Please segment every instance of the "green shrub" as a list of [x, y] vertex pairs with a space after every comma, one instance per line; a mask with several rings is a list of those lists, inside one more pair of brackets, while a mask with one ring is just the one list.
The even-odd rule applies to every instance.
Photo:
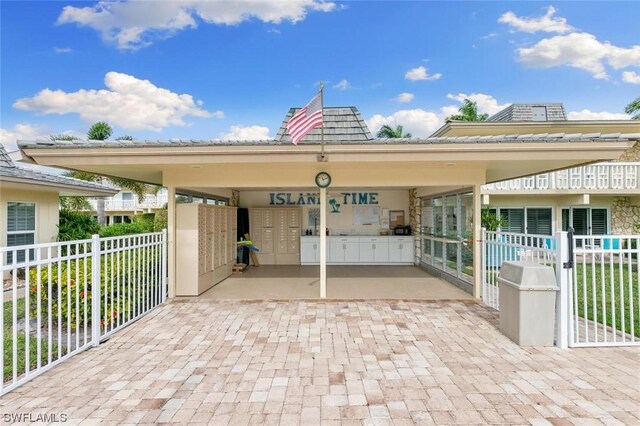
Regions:
[[[50, 302], [53, 321], [57, 326], [58, 321], [65, 326], [69, 325], [73, 328], [85, 324], [85, 308], [87, 323], [91, 323], [92, 299], [91, 285], [92, 269], [91, 259], [82, 260], [53, 264], [50, 268], [30, 269], [30, 316], [35, 319], [37, 315], [38, 288], [37, 283], [40, 276], [40, 302], [42, 318], [48, 318], [49, 306]], [[135, 251], [135, 260], [132, 252], [125, 252], [103, 255], [100, 265], [101, 317], [102, 325], [106, 322], [116, 324], [119, 316], [121, 324], [126, 318], [134, 316], [132, 312], [142, 305], [143, 300], [148, 307], [154, 294], [153, 289], [148, 285], [143, 285], [143, 278], [151, 268], [159, 267], [160, 257], [153, 249], [140, 249]], [[49, 293], [49, 279], [51, 279], [51, 290]], [[116, 265], [120, 265], [119, 271]]]
[[133, 216], [133, 223], [137, 223], [141, 225], [145, 230], [144, 232], [154, 232], [155, 213], [143, 213], [145, 214], [140, 214]]
[[58, 228], [59, 230], [57, 238], [58, 241], [70, 241], [84, 239], [89, 239], [94, 234], [99, 233], [100, 227], [94, 217], [89, 214], [81, 212], [77, 212], [65, 209], [59, 211], [59, 221]]
[[138, 222], [134, 222], [130, 223], [119, 223], [107, 226], [100, 227], [99, 233], [100, 237], [111, 237], [127, 235], [144, 233], [149, 232], [145, 229], [144, 225]]
[[156, 211], [155, 215], [154, 226], [154, 230], [155, 232], [159, 232], [163, 230], [164, 229], [168, 228], [168, 211], [167, 209], [164, 209]]

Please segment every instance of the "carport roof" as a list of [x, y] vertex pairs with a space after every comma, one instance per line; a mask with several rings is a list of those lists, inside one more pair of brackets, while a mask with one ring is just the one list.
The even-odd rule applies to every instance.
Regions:
[[[418, 138], [399, 138], [389, 139], [381, 138], [362, 140], [348, 139], [344, 140], [334, 137], [325, 140], [326, 145], [396, 145], [419, 144], [465, 144], [531, 142], [531, 143], [576, 142], [630, 141], [640, 139], [640, 133], [541, 133], [539, 134], [515, 134], [472, 136], [438, 137]], [[20, 149], [83, 148], [142, 148], [175, 147], [236, 146], [254, 146], [259, 147], [271, 145], [288, 145], [292, 143], [276, 139], [252, 140], [192, 140], [174, 139], [170, 140], [116, 140], [97, 141], [93, 140], [53, 141], [49, 140], [17, 141]], [[321, 141], [314, 139], [301, 141], [298, 145], [319, 145]]]

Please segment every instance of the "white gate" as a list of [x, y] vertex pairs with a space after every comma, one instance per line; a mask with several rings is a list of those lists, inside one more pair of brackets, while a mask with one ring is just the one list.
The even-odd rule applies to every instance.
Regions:
[[483, 230], [482, 244], [482, 298], [484, 303], [493, 308], [500, 309], [497, 278], [503, 262], [525, 260], [554, 267], [559, 290], [556, 306], [556, 345], [560, 347], [613, 346], [640, 345], [640, 235], [577, 236], [566, 232], [560, 232], [555, 236], [532, 235], [489, 231]]
[[573, 236], [572, 274], [570, 274], [568, 303], [569, 309], [569, 346], [577, 347], [584, 346], [619, 346], [640, 345], [640, 272], [639, 268], [640, 250], [640, 235], [608, 235], [606, 236]]

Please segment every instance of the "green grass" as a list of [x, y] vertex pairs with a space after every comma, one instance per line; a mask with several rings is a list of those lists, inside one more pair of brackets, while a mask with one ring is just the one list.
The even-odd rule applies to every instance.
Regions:
[[[640, 317], [638, 272], [638, 268], [636, 264], [631, 265], [632, 269], [631, 275], [626, 264], [621, 267], [613, 264], [613, 281], [611, 275], [611, 266], [596, 264], [592, 271], [592, 265], [588, 262], [583, 270], [582, 264], [576, 265], [576, 278], [574, 284], [577, 291], [577, 298], [576, 303], [579, 316], [602, 324], [603, 322], [610, 327], [614, 327], [614, 313], [615, 315], [615, 329], [622, 331], [622, 313], [624, 313], [624, 329], [626, 333], [631, 334], [631, 306], [633, 306], [634, 314], [633, 328], [635, 336], [640, 337]], [[595, 290], [592, 280], [595, 275]], [[615, 306], [615, 311], [612, 311], [612, 301]], [[632, 281], [630, 287], [629, 280], [630, 274]], [[602, 305], [604, 301], [605, 307], [604, 311]]]
[[[6, 301], [4, 305], [3, 313], [4, 325], [3, 354], [4, 352], [3, 381], [11, 380], [13, 373], [13, 337], [12, 333], [13, 315], [13, 301]], [[17, 342], [17, 376], [21, 375], [25, 372], [26, 358], [26, 340], [24, 331], [18, 331]], [[37, 347], [38, 341], [37, 337], [29, 336], [29, 362], [31, 370], [37, 368]], [[41, 340], [41, 365], [46, 364], [48, 359], [48, 346], [46, 340]], [[25, 314], [25, 298], [19, 298], [17, 305], [17, 313], [18, 320], [23, 319]], [[52, 353], [57, 354], [57, 346], [52, 344]]]

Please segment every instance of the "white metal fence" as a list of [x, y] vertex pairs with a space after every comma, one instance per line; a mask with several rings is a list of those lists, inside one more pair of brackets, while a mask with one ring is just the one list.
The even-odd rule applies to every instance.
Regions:
[[482, 298], [484, 303], [493, 308], [499, 309], [499, 289], [497, 281], [502, 263], [506, 261], [529, 261], [555, 267], [556, 259], [557, 237], [545, 235], [522, 234], [506, 232], [490, 231], [482, 230]]
[[601, 346], [640, 345], [640, 273], [638, 260], [640, 256], [640, 235], [613, 235], [611, 236], [574, 236], [573, 270], [569, 293], [570, 307], [569, 342], [570, 346]]
[[92, 239], [8, 247], [0, 247], [0, 265], [4, 286], [0, 299], [0, 337], [4, 345], [0, 355], [3, 377], [0, 383], [0, 396], [76, 354], [98, 344], [116, 331], [136, 320], [167, 299], [167, 240], [165, 232], [101, 238], [96, 235]]
[[554, 236], [532, 235], [487, 231], [483, 230], [482, 247], [482, 297], [485, 304], [499, 310], [499, 288], [497, 280], [503, 262], [525, 260], [554, 267], [559, 291], [556, 306], [556, 344], [562, 347], [640, 345], [640, 235], [570, 236], [564, 231]]

